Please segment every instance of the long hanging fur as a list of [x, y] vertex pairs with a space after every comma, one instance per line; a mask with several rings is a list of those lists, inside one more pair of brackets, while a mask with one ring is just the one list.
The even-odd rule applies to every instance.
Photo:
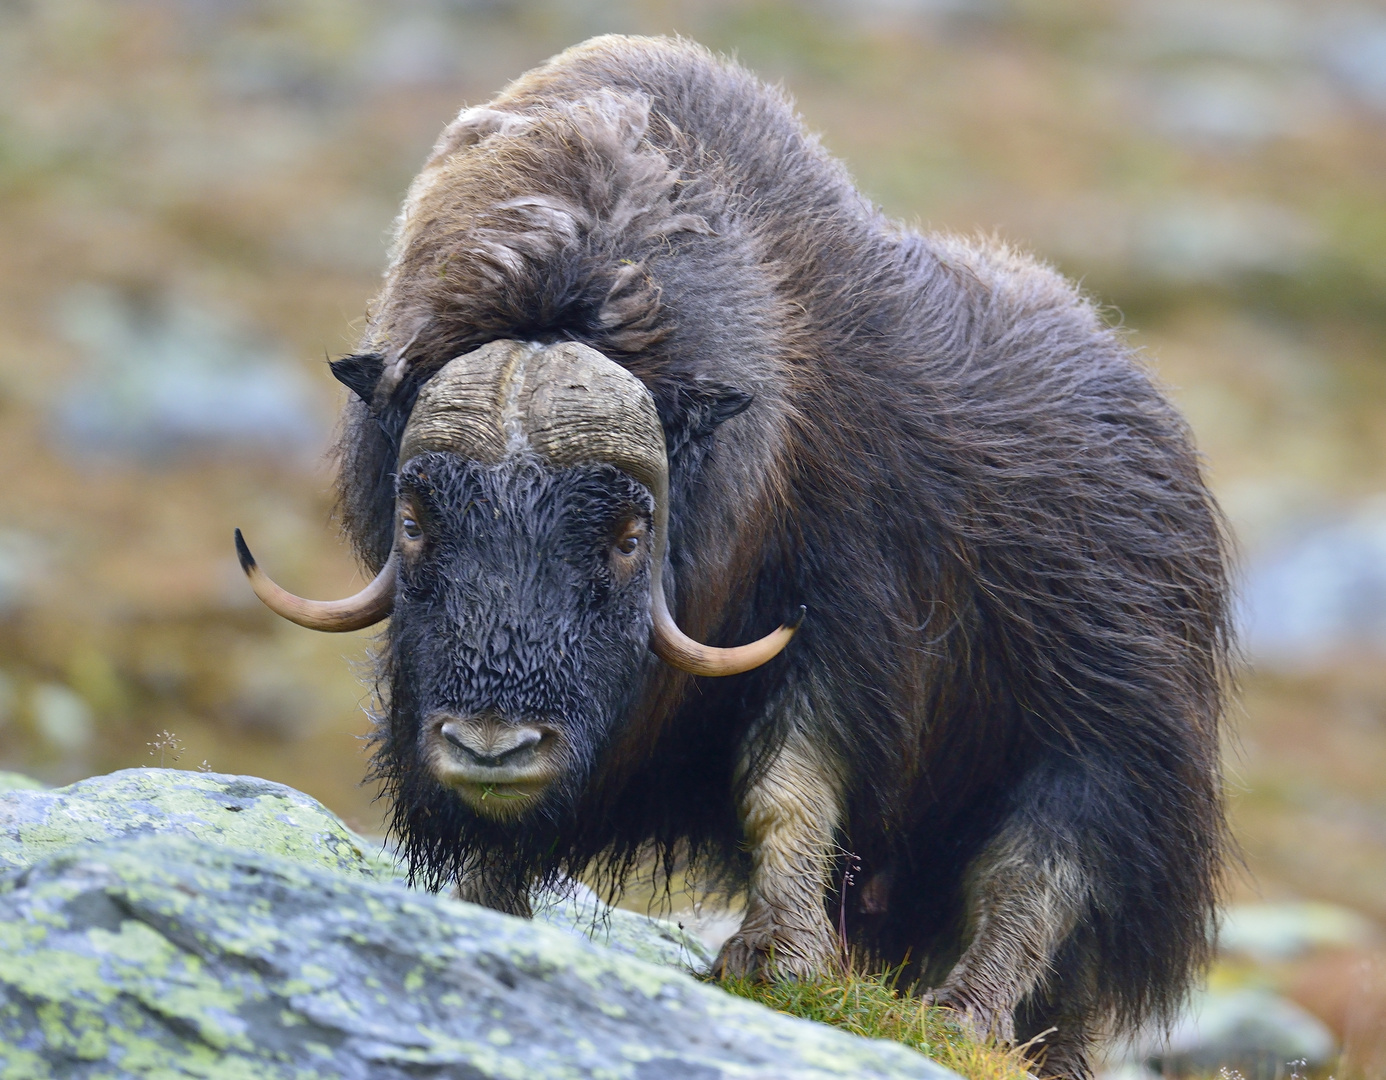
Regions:
[[[886, 961], [911, 956], [926, 979], [946, 973], [962, 949], [964, 875], [1003, 824], [1081, 874], [1080, 917], [1054, 962], [1057, 980], [1081, 970], [1086, 1013], [1117, 1031], [1173, 1011], [1204, 962], [1226, 844], [1218, 741], [1231, 645], [1224, 526], [1203, 481], [1189, 431], [1137, 358], [1067, 281], [994, 240], [913, 233], [882, 217], [808, 134], [782, 95], [687, 41], [599, 38], [558, 56], [448, 127], [404, 205], [391, 264], [360, 352], [384, 359], [373, 395], [349, 402], [340, 450], [342, 519], [365, 564], [379, 568], [389, 551], [397, 440], [419, 384], [451, 357], [492, 339], [581, 340], [631, 369], [652, 389], [671, 443], [671, 563], [684, 630], [717, 645], [763, 635], [801, 603], [810, 616], [784, 656], [744, 677], [695, 681], [653, 660], [572, 811], [521, 841], [503, 840], [423, 791], [395, 701], [383, 700], [375, 763], [419, 879], [436, 888], [483, 851], [499, 852], [538, 876], [604, 867], [615, 881], [646, 853], [690, 851], [734, 879], [747, 871], [733, 807], [748, 775], [737, 748], [769, 754], [790, 732], [763, 729], [776, 701], [798, 692], [814, 705], [793, 719], [846, 765], [847, 807], [840, 843], [864, 864], [844, 903], [855, 942]], [[384, 685], [393, 664], [393, 629], [381, 660]]]

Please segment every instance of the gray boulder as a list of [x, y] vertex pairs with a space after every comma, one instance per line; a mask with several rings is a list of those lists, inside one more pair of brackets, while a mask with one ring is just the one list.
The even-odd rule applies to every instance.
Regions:
[[1331, 1063], [1338, 1049], [1334, 1035], [1322, 1022], [1291, 1001], [1265, 990], [1250, 988], [1224, 992], [1206, 991], [1197, 995], [1184, 1016], [1176, 1023], [1167, 1040], [1152, 1040], [1141, 1056], [1161, 1075], [1210, 1074], [1219, 1069], [1235, 1069], [1249, 1080], [1275, 1080], [1288, 1075], [1294, 1064], [1315, 1072]]
[[57, 329], [78, 349], [85, 363], [80, 376], [61, 394], [53, 419], [54, 441], [58, 448], [106, 457], [117, 455], [164, 461], [190, 452], [272, 454], [279, 458], [295, 452], [304, 457], [320, 444], [323, 426], [315, 401], [314, 386], [289, 360], [282, 345], [269, 342], [223, 315], [177, 294], [141, 296], [89, 284], [72, 289], [57, 308]]
[[1339, 655], [1386, 655], [1386, 497], [1367, 501], [1344, 516], [1314, 523], [1280, 546], [1249, 558], [1245, 571], [1239, 613], [1242, 635], [1251, 659], [1262, 667], [1302, 670]]
[[1235, 904], [1226, 910], [1219, 930], [1218, 945], [1221, 953], [1242, 957], [1261, 964], [1294, 959], [1318, 948], [1362, 947], [1374, 945], [1381, 937], [1373, 922], [1359, 913], [1340, 906], [1317, 901]]
[[140, 768], [54, 790], [0, 789], [0, 1077], [48, 1077], [465, 1078], [631, 1077], [643, 1080], [864, 1077], [957, 1080], [954, 1074], [898, 1044], [866, 1040], [737, 999], [676, 969], [707, 963], [707, 954], [676, 926], [608, 908], [580, 885], [537, 901], [533, 923], [407, 888], [386, 852], [354, 834], [320, 804], [291, 788], [251, 778]]
[[45, 786], [40, 782], [23, 774], [6, 771], [0, 771], [0, 793], [12, 790], [40, 790]]
[[23, 867], [75, 845], [150, 834], [179, 835], [319, 865], [342, 873], [391, 877], [394, 865], [379, 849], [357, 836], [319, 802], [293, 788], [257, 778], [166, 769], [129, 769], [49, 790], [26, 790], [11, 783], [11, 790], [0, 792], [0, 873]]
[[568, 887], [549, 895], [541, 894], [533, 899], [534, 920], [581, 936], [616, 952], [668, 967], [681, 968], [700, 975], [709, 972], [714, 958], [707, 946], [698, 936], [676, 922], [652, 918], [607, 905], [595, 892], [579, 882], [570, 882]]
[[[291, 787], [252, 777], [142, 767], [90, 778], [53, 791], [18, 773], [0, 773], [0, 874], [19, 869], [41, 858], [80, 844], [146, 835], [180, 835], [247, 850], [273, 854], [347, 873], [403, 882], [405, 875], [383, 843], [356, 835], [322, 804]], [[713, 957], [699, 939], [676, 924], [609, 907], [584, 885], [574, 882], [556, 892], [535, 897], [535, 919], [640, 959], [704, 973]]]
[[682, 973], [633, 959], [549, 927], [325, 867], [168, 834], [69, 848], [0, 882], [0, 1057], [9, 1075], [30, 1078], [111, 1076], [305, 1078], [546, 1078], [595, 1076], [649, 1080], [740, 1078], [948, 1078], [954, 1075], [900, 1045], [860, 1039], [732, 997]]

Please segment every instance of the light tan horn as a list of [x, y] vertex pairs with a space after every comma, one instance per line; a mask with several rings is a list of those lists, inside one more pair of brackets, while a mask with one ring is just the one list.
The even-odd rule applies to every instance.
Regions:
[[[796, 619], [790, 624], [784, 624], [768, 635], [745, 645], [728, 648], [711, 647], [698, 642], [682, 633], [669, 610], [662, 582], [662, 571], [667, 558], [668, 502], [667, 460], [664, 456], [661, 429], [661, 468], [651, 488], [655, 500], [654, 529], [655, 533], [654, 560], [651, 584], [652, 604], [651, 648], [666, 664], [688, 673], [706, 676], [725, 676], [749, 671], [766, 663], [785, 648], [803, 620], [807, 609], [801, 605]], [[651, 398], [650, 409], [655, 409]]]
[[428, 450], [445, 450], [494, 465], [510, 453], [528, 449], [559, 468], [593, 461], [613, 464], [647, 486], [654, 498], [651, 649], [668, 664], [691, 674], [714, 676], [737, 674], [765, 664], [787, 645], [804, 615], [753, 643], [733, 648], [713, 648], [683, 635], [669, 611], [662, 583], [668, 536], [668, 465], [663, 430], [651, 394], [636, 376], [590, 347], [570, 342], [545, 346], [497, 340], [449, 362], [423, 386], [401, 441], [400, 463]]
[[257, 596], [270, 609], [287, 620], [308, 628], [328, 632], [344, 632], [365, 628], [381, 621], [391, 613], [393, 606], [398, 555], [393, 550], [376, 578], [355, 596], [336, 601], [315, 601], [302, 598], [287, 592], [260, 570], [238, 527], [235, 531], [235, 543], [240, 564]]

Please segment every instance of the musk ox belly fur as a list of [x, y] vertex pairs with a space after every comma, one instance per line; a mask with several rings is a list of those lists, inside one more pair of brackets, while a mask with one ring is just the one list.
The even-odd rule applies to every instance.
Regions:
[[447, 126], [402, 207], [389, 268], [358, 353], [332, 365], [353, 392], [341, 442], [340, 502], [347, 533], [379, 578], [369, 602], [345, 602], [356, 623], [391, 616], [380, 650], [375, 772], [393, 803], [393, 827], [420, 883], [523, 914], [532, 885], [579, 872], [616, 884], [639, 863], [688, 861], [747, 895], [746, 921], [718, 958], [724, 970], [808, 978], [841, 962], [840, 928], [857, 956], [897, 965], [976, 1030], [1023, 1041], [1045, 1030], [1046, 1071], [1079, 1077], [1092, 1039], [1170, 1014], [1204, 961], [1225, 842], [1218, 745], [1230, 634], [1223, 529], [1185, 425], [1123, 342], [1060, 275], [994, 241], [917, 233], [887, 220], [860, 195], [776, 91], [687, 41], [602, 37], [557, 56]]

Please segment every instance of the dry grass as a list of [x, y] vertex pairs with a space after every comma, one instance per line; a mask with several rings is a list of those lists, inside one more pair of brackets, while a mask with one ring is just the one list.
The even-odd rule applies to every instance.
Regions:
[[749, 978], [724, 978], [716, 984], [731, 993], [769, 1006], [784, 1014], [826, 1023], [862, 1037], [893, 1040], [917, 1050], [969, 1080], [1029, 1080], [1028, 1065], [1020, 1050], [973, 1039], [960, 1030], [948, 1009], [927, 1006], [897, 989], [897, 973], [865, 974], [853, 972], [849, 975], [812, 982], [787, 981], [763, 983]]

